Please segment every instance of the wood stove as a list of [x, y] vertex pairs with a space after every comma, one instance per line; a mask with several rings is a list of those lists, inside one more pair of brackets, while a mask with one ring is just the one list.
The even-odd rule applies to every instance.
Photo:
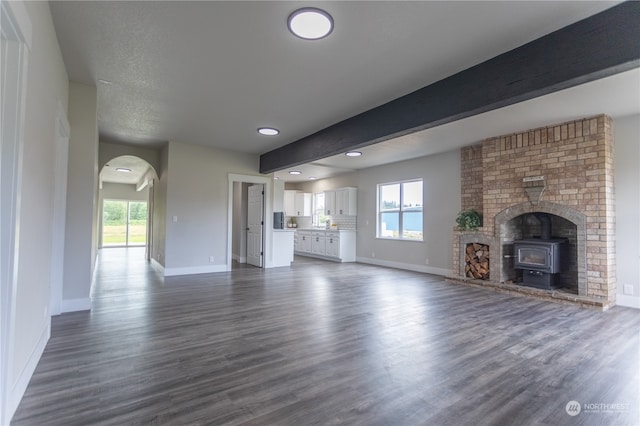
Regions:
[[558, 275], [562, 271], [563, 259], [568, 241], [562, 238], [542, 239], [533, 238], [514, 242], [515, 268], [523, 270], [523, 280], [521, 284], [538, 288], [549, 289], [560, 286]]
[[514, 242], [515, 268], [523, 271], [523, 277], [522, 284], [528, 286], [550, 290], [555, 287], [560, 287], [559, 273], [562, 272], [562, 268], [565, 261], [564, 257], [567, 250], [568, 242], [567, 238], [552, 238], [551, 221], [549, 215], [544, 213], [534, 213], [535, 217], [540, 221], [541, 229], [541, 234], [540, 238], [534, 238], [519, 240]]

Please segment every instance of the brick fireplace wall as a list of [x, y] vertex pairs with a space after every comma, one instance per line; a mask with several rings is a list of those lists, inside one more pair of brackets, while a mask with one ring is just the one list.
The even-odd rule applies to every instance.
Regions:
[[[545, 211], [562, 217], [577, 225], [577, 269], [579, 294], [615, 303], [616, 289], [615, 240], [615, 216], [612, 121], [607, 115], [592, 117], [484, 140], [482, 144], [466, 147], [461, 150], [461, 204], [463, 209], [474, 208], [483, 213], [484, 226], [475, 233], [454, 232], [453, 271], [457, 275], [461, 267], [460, 250], [463, 243], [471, 240], [492, 241], [491, 252], [500, 258], [492, 260], [491, 279], [504, 278], [506, 274], [492, 269], [500, 266], [505, 238], [502, 222], [522, 214], [537, 211]], [[539, 199], [530, 199], [525, 187], [524, 178], [543, 179], [532, 183], [545, 186]]]

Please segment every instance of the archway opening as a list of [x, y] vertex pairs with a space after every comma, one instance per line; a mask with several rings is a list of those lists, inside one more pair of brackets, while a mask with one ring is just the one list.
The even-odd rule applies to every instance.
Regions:
[[105, 164], [100, 172], [99, 205], [97, 222], [100, 248], [111, 247], [123, 247], [138, 246], [146, 247], [146, 258], [149, 259], [153, 240], [154, 181], [158, 179], [157, 172], [147, 161], [136, 156], [124, 155], [113, 158]]

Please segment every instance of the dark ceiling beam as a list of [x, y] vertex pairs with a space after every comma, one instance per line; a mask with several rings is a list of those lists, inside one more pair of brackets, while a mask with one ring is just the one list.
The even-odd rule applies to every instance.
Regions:
[[441, 125], [623, 72], [640, 66], [640, 1], [628, 1], [559, 30], [397, 99], [352, 117], [284, 146], [261, 155], [260, 160], [260, 173], [269, 173], [366, 146], [425, 129]]

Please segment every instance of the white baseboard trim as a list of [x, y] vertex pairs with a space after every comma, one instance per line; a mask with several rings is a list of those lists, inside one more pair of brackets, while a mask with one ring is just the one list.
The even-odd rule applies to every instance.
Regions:
[[640, 297], [636, 297], [627, 295], [623, 295], [619, 294], [616, 297], [616, 304], [620, 306], [630, 307], [631, 308], [640, 309]]
[[37, 365], [41, 358], [51, 333], [51, 323], [49, 319], [41, 335], [24, 368], [20, 374], [15, 384], [9, 393], [7, 410], [8, 410], [6, 418], [11, 419], [15, 413], [37, 366]]
[[159, 263], [156, 259], [152, 258], [151, 257], [150, 263], [153, 269], [157, 272], [164, 276], [164, 269], [165, 269], [163, 265]]
[[61, 313], [73, 312], [80, 311], [90, 310], [91, 306], [91, 298], [83, 298], [81, 299], [63, 299], [61, 302]]
[[425, 265], [425, 266], [392, 261], [382, 260], [374, 258], [357, 257], [356, 262], [369, 264], [400, 269], [443, 276], [450, 276], [453, 272], [449, 269], [439, 268]]
[[164, 267], [164, 276], [172, 276], [185, 275], [202, 274], [208, 273], [227, 272], [227, 265], [205, 265], [203, 266], [186, 267], [170, 268]]
[[236, 255], [238, 254], [233, 254], [231, 258], [239, 263], [247, 263], [247, 260], [246, 256]]

